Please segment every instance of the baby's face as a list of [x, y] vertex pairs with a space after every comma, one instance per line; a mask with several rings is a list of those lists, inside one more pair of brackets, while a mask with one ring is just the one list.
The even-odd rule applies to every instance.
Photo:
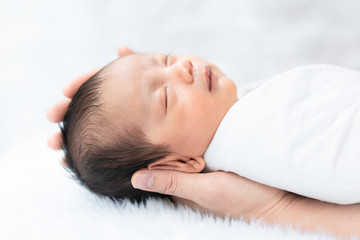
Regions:
[[120, 127], [127, 123], [133, 122], [141, 126], [151, 143], [170, 145], [173, 152], [185, 157], [195, 157], [202, 156], [208, 147], [221, 121], [229, 109], [237, 100], [237, 93], [235, 84], [220, 71], [217, 67], [198, 57], [181, 55], [168, 55], [152, 53], [148, 54], [134, 54], [119, 59], [113, 62], [105, 73], [107, 79], [104, 84], [104, 106], [111, 122]]

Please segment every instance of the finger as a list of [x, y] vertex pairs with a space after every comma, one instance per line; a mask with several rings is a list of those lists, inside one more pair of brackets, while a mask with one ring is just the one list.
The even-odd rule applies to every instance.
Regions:
[[49, 121], [54, 122], [54, 123], [63, 121], [65, 115], [69, 105], [71, 101], [71, 99], [67, 98], [55, 104], [50, 108], [46, 111], [46, 116]]
[[99, 68], [97, 68], [92, 70], [87, 73], [83, 74], [76, 78], [72, 81], [66, 86], [64, 87], [63, 92], [64, 96], [71, 98], [75, 95], [76, 92], [84, 82], [85, 82], [96, 73], [101, 69]]
[[47, 141], [47, 144], [51, 149], [56, 150], [60, 150], [62, 146], [62, 140], [61, 133], [60, 131], [56, 133], [49, 137]]
[[197, 196], [202, 195], [201, 193], [204, 189], [208, 189], [203, 185], [203, 181], [202, 175], [206, 174], [192, 174], [174, 171], [156, 170], [149, 170], [143, 169], [138, 171], [133, 175], [131, 180], [133, 187], [143, 190], [148, 191], [175, 196], [182, 198], [188, 199], [196, 202], [198, 201]]
[[64, 158], [62, 158], [61, 163], [62, 166], [68, 168], [68, 166], [66, 162], [66, 159]]
[[120, 45], [118, 48], [118, 55], [119, 57], [123, 57], [131, 54], [134, 54], [134, 51], [133, 51], [124, 45]]

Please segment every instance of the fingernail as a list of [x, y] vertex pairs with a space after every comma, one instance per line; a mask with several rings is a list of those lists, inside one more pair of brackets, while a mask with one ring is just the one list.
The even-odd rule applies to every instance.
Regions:
[[152, 173], [147, 171], [148, 172], [140, 172], [135, 174], [133, 178], [132, 184], [134, 188], [143, 189], [149, 189], [152, 187], [153, 183], [154, 177]]

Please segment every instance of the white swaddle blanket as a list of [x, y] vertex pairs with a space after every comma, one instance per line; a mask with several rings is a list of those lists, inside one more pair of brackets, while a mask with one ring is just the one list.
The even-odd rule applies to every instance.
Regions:
[[204, 156], [208, 170], [231, 171], [250, 179], [268, 185], [320, 200], [343, 204], [360, 203], [360, 72], [330, 65], [311, 65], [293, 69], [277, 76], [271, 78], [237, 101], [226, 114]]

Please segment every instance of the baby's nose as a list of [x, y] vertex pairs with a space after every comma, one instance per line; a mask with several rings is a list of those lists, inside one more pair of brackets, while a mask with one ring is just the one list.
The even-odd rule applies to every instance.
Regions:
[[173, 70], [177, 76], [183, 80], [185, 82], [189, 84], [192, 84], [194, 80], [193, 75], [193, 65], [191, 61], [189, 60], [185, 60], [180, 62], [179, 62], [172, 67], [174, 67]]

